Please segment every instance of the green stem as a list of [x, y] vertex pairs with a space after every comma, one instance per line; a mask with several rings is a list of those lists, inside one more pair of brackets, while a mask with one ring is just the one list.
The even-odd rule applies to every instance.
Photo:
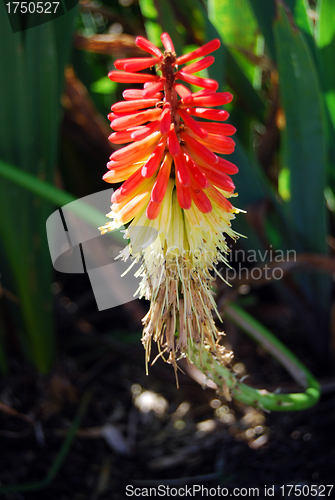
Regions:
[[298, 358], [267, 329], [245, 311], [235, 304], [229, 304], [225, 310], [226, 316], [260, 344], [278, 360], [290, 373], [297, 382], [305, 388], [304, 393], [279, 394], [253, 388], [243, 383], [236, 378], [236, 374], [232, 373], [228, 368], [220, 364], [218, 360], [208, 351], [200, 351], [196, 345], [190, 346], [191, 360], [202, 372], [207, 372], [220, 389], [225, 385], [229, 387], [232, 397], [246, 404], [259, 407], [264, 410], [277, 411], [294, 411], [306, 409], [315, 404], [320, 396], [320, 385], [314, 377]]

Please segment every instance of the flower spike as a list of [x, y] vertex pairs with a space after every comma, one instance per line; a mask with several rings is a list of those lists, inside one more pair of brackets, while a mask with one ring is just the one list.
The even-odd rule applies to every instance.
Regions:
[[[214, 40], [190, 53], [177, 57], [172, 40], [166, 32], [161, 36], [164, 52], [143, 37], [136, 37], [136, 44], [148, 54], [144, 57], [118, 60], [114, 63], [118, 71], [111, 71], [108, 76], [111, 80], [121, 83], [143, 83], [143, 89], [128, 89], [123, 92], [124, 101], [113, 104], [109, 116], [113, 132], [108, 139], [113, 143], [123, 145], [112, 154], [107, 165], [109, 170], [103, 177], [106, 182], [124, 182], [112, 195], [112, 210], [108, 216], [113, 220], [100, 229], [104, 233], [130, 223], [126, 233], [131, 242], [121, 257], [125, 259], [129, 255], [138, 262], [142, 257], [142, 266], [139, 272], [143, 278], [138, 291], [139, 296], [149, 298], [151, 302], [150, 310], [143, 320], [144, 329], [142, 341], [146, 350], [146, 362], [150, 359], [152, 338], [157, 343], [162, 357], [167, 352], [169, 362], [176, 367], [178, 356], [188, 356], [190, 345], [196, 343], [219, 355], [222, 362], [228, 362], [231, 354], [216, 344], [220, 334], [216, 329], [211, 310], [217, 310], [211, 289], [213, 278], [210, 273], [215, 262], [226, 262], [227, 245], [223, 232], [235, 240], [238, 236], [231, 228], [231, 221], [238, 211], [227, 198], [234, 196], [235, 185], [229, 176], [239, 171], [235, 165], [219, 155], [229, 155], [234, 149], [234, 142], [231, 138], [236, 129], [225, 122], [229, 116], [228, 112], [219, 107], [230, 102], [234, 96], [227, 92], [217, 92], [218, 84], [214, 79], [198, 77], [194, 74], [211, 66], [215, 58], [209, 54], [219, 48], [220, 40]], [[157, 231], [156, 239], [148, 245], [149, 231]], [[131, 238], [131, 229], [136, 226], [141, 228], [139, 235]], [[197, 85], [201, 90], [191, 91], [187, 84]], [[154, 67], [159, 71], [158, 75], [145, 71]]]

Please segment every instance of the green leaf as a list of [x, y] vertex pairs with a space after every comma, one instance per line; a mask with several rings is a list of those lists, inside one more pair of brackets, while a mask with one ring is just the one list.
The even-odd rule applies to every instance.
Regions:
[[291, 221], [298, 238], [302, 243], [303, 249], [322, 253], [326, 251], [326, 233], [324, 196], [325, 178], [325, 151], [324, 128], [320, 87], [314, 63], [305, 40], [296, 27], [292, 25], [284, 9], [280, 6], [279, 15], [274, 24], [274, 30], [278, 60], [278, 68], [280, 76], [280, 92], [286, 118], [286, 127], [284, 135], [284, 149], [283, 153], [284, 165], [290, 172], [290, 190], [291, 194], [290, 209]]
[[244, 206], [260, 201], [266, 198], [275, 198], [260, 167], [254, 159], [247, 152], [237, 137], [233, 137], [236, 144], [236, 151], [229, 156], [229, 160], [236, 164], [240, 170], [238, 175], [234, 179], [239, 196], [242, 201]]
[[290, 171], [288, 168], [284, 167], [280, 172], [278, 178], [278, 191], [281, 197], [284, 201], [288, 201], [291, 199], [290, 184]]
[[[221, 89], [224, 83], [228, 82], [229, 84], [238, 95], [239, 105], [243, 107], [246, 111], [256, 118], [262, 120], [264, 115], [265, 109], [264, 103], [243, 72], [232, 55], [227, 49], [223, 42], [219, 50], [215, 52], [215, 63], [208, 69], [210, 77], [218, 81]], [[200, 11], [205, 23], [206, 41], [216, 38], [221, 38], [216, 28], [204, 9], [199, 0], [191, 1]]]
[[171, 7], [171, 2], [164, 0], [159, 0], [154, 2], [158, 13], [158, 19], [163, 31], [168, 33], [173, 41], [174, 46], [177, 54], [181, 54], [183, 49], [183, 40], [179, 30], [181, 26], [178, 20], [175, 16], [173, 11]]
[[264, 37], [266, 45], [273, 60], [277, 59], [276, 58], [276, 52], [274, 38], [272, 28], [272, 23], [275, 16], [275, 6], [274, 1], [254, 0], [249, 0], [250, 6], [253, 10], [256, 18], [257, 18], [259, 26]]
[[0, 10], [0, 30], [1, 34], [0, 53], [0, 58], [2, 67], [7, 69], [0, 71], [0, 109], [1, 113], [0, 128], [0, 157], [8, 161], [13, 157], [18, 158], [16, 143], [17, 122], [12, 118], [18, 112], [19, 108], [18, 98], [22, 97], [17, 91], [17, 83], [20, 70], [19, 66], [21, 63], [23, 47], [22, 44], [22, 33], [17, 33], [13, 34], [6, 11], [5, 5], [1, 1]]
[[312, 56], [315, 58], [315, 44], [313, 34], [313, 30], [312, 21], [309, 15], [310, 8], [308, 0], [286, 0], [285, 2], [288, 7], [294, 16], [294, 21], [297, 26], [303, 34], [308, 45]]
[[65, 80], [64, 79], [64, 72], [65, 66], [70, 62], [73, 49], [73, 33], [75, 25], [75, 21], [78, 14], [78, 5], [77, 0], [71, 0], [71, 2], [77, 4], [72, 8], [70, 1], [66, 2], [68, 9], [73, 9], [61, 17], [54, 20], [53, 22], [55, 37], [55, 43], [57, 48], [58, 68], [58, 80], [59, 92], [63, 92]]
[[[23, 188], [23, 190], [31, 193], [37, 197], [47, 201], [52, 205], [61, 207], [71, 203], [70, 210], [76, 215], [96, 227], [102, 224], [101, 213], [86, 203], [76, 199], [73, 195], [56, 187], [50, 183], [39, 179], [27, 172], [23, 172], [17, 167], [9, 164], [0, 160], [0, 178], [9, 181], [9, 185]], [[123, 233], [114, 230], [110, 235], [120, 243], [124, 243]], [[50, 257], [48, 253], [48, 262]]]
[[[27, 173], [53, 182], [57, 156], [58, 132], [60, 120], [60, 96], [64, 78], [64, 65], [69, 54], [69, 47], [71, 43], [74, 11], [56, 20], [31, 28], [23, 33], [12, 34], [5, 12], [0, 15], [1, 32], [5, 37], [5, 42], [0, 49], [1, 59], [8, 73], [5, 78], [0, 78], [0, 102], [2, 113], [2, 123], [7, 124], [1, 131], [5, 140], [0, 149], [0, 158], [17, 165], [21, 176]], [[30, 193], [6, 181], [2, 181], [0, 188], [0, 209], [7, 215], [0, 220], [1, 248], [2, 267], [6, 270], [4, 278], [9, 289], [20, 298], [20, 309], [14, 312], [21, 338], [22, 347], [28, 357], [39, 371], [45, 372], [50, 368], [55, 352], [55, 342], [52, 309], [52, 297], [50, 287], [52, 280], [52, 270], [46, 236], [45, 223], [47, 218], [53, 210], [52, 205], [38, 199]], [[34, 20], [28, 16], [28, 26]], [[58, 26], [58, 36], [56, 36], [55, 26]]]
[[158, 13], [153, 0], [139, 0], [139, 3], [142, 15], [144, 19], [144, 23], [147, 36], [150, 41], [156, 46], [161, 47], [162, 45], [160, 38], [160, 36], [163, 30], [157, 21], [158, 21]]
[[[275, 1], [253, 0], [249, 0], [251, 6], [258, 21], [258, 23], [263, 35], [270, 54], [274, 61], [277, 59], [274, 34], [272, 28], [276, 13]], [[307, 0], [288, 0], [280, 2], [293, 13], [295, 24], [305, 33], [308, 45], [314, 56], [314, 43], [312, 33], [312, 26], [311, 21], [308, 15], [309, 7]]]
[[[316, 41], [318, 49], [317, 54], [321, 80], [330, 121], [332, 125], [333, 130], [329, 137], [332, 142], [332, 147], [334, 148], [335, 114], [335, 71], [334, 67], [335, 53], [335, 2], [332, 0], [319, 0], [317, 6]], [[333, 161], [335, 157], [334, 151], [332, 155]]]
[[116, 89], [117, 88], [117, 84], [109, 79], [108, 76], [105, 76], [91, 84], [90, 88], [92, 92], [103, 94], [109, 94], [113, 93]]
[[[280, 242], [277, 247], [285, 249], [292, 244], [292, 238], [286, 221], [283, 214], [281, 205], [278, 202], [275, 192], [272, 188], [256, 159], [249, 153], [246, 150], [238, 138], [239, 137], [235, 137], [236, 149], [234, 153], [228, 158], [239, 167], [239, 173], [233, 178], [238, 196], [233, 202], [237, 207], [248, 211], [248, 206], [266, 200], [270, 201], [276, 212], [276, 225], [274, 229]], [[239, 215], [234, 222], [234, 229], [243, 235], [247, 236], [247, 240], [241, 240], [242, 247], [262, 251], [264, 248], [264, 244], [248, 222], [246, 217]]]
[[[304, 37], [293, 23], [283, 6], [278, 3], [278, 15], [274, 23], [274, 31], [276, 46], [278, 69], [280, 77], [280, 93], [286, 119], [286, 126], [283, 136], [282, 155], [284, 168], [288, 168], [290, 183], [289, 189], [291, 197], [287, 204], [287, 217], [295, 237], [297, 250], [324, 253], [328, 250], [326, 240], [327, 236], [326, 215], [324, 196], [326, 166], [324, 117], [322, 111], [322, 96], [315, 66], [311, 53]], [[324, 311], [328, 307], [329, 293], [329, 283], [325, 277], [316, 277], [315, 281], [311, 279], [304, 289]]]
[[189, 36], [193, 33], [196, 40], [201, 40], [203, 36], [204, 23], [203, 14], [197, 3], [192, 0], [183, 0], [182, 2], [179, 0], [172, 0], [174, 8], [178, 13], [178, 17], [182, 23], [185, 27]]
[[243, 49], [253, 54], [262, 55], [258, 50], [258, 39], [259, 35], [258, 24], [253, 12], [250, 7], [248, 0], [236, 0], [232, 2], [229, 0], [209, 0], [208, 5], [209, 17], [220, 34], [221, 38], [232, 53], [244, 73], [255, 88], [259, 89], [261, 81], [261, 70], [240, 53], [238, 49]]

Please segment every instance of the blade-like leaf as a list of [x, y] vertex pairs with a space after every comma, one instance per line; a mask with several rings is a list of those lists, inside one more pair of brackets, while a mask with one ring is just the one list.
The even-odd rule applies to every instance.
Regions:
[[260, 69], [249, 61], [245, 56], [241, 55], [239, 49], [243, 49], [254, 54], [263, 55], [257, 51], [259, 46], [258, 41], [259, 33], [258, 24], [253, 12], [250, 8], [248, 0], [236, 0], [234, 3], [229, 0], [209, 0], [208, 5], [209, 17], [220, 34], [222, 39], [232, 52], [237, 62], [254, 87], [260, 89], [260, 82], [261, 73]]
[[[293, 245], [293, 238], [290, 230], [284, 217], [281, 206], [278, 202], [275, 192], [271, 187], [255, 158], [249, 154], [237, 137], [235, 137], [236, 147], [236, 151], [228, 158], [239, 167], [239, 174], [234, 177], [234, 182], [236, 186], [236, 190], [239, 196], [236, 200], [236, 206], [248, 211], [248, 206], [267, 200], [271, 202], [276, 214], [275, 220], [276, 224], [273, 230], [277, 237], [277, 241], [270, 241], [278, 248], [285, 250]], [[234, 222], [234, 228], [239, 232], [247, 236], [247, 240], [242, 240], [241, 243], [244, 247], [259, 251], [264, 250], [264, 243], [261, 242], [255, 231], [248, 223], [246, 217], [238, 216]]]
[[[273, 59], [276, 60], [276, 47], [273, 30], [272, 28], [276, 13], [275, 5], [275, 1], [249, 0], [251, 6], [258, 21], [259, 26], [263, 35], [270, 54]], [[305, 33], [308, 44], [314, 56], [314, 43], [312, 35], [312, 26], [311, 21], [308, 15], [309, 6], [307, 0], [286, 0], [285, 4], [293, 14], [295, 24]]]
[[285, 0], [286, 4], [292, 13], [294, 17], [294, 21], [297, 26], [303, 34], [308, 45], [310, 50], [311, 55], [315, 58], [315, 44], [313, 34], [313, 30], [312, 21], [309, 15], [310, 8], [308, 0]]
[[[215, 62], [208, 70], [210, 77], [215, 79], [219, 82], [220, 88], [223, 83], [228, 82], [238, 96], [240, 104], [247, 112], [257, 119], [262, 120], [264, 115], [265, 109], [264, 103], [243, 72], [232, 55], [227, 49], [223, 42], [219, 50], [215, 52]], [[216, 38], [221, 38], [218, 31], [199, 0], [185, 0], [188, 4], [190, 8], [193, 7], [203, 20], [206, 36], [206, 41]]]
[[176, 53], [181, 54], [182, 53], [183, 43], [182, 37], [176, 27], [178, 23], [178, 19], [176, 18], [174, 13], [170, 2], [166, 0], [156, 0], [154, 3], [158, 12], [158, 18], [161, 26], [164, 32], [168, 32], [172, 38]]
[[[5, 78], [0, 78], [0, 100], [2, 123], [6, 125], [1, 132], [5, 140], [0, 147], [0, 158], [17, 165], [23, 174], [27, 171], [34, 176], [53, 181], [57, 154], [58, 130], [60, 114], [60, 84], [63, 80], [65, 59], [69, 54], [69, 49], [64, 46], [70, 45], [74, 13], [72, 12], [54, 21], [33, 27], [22, 33], [12, 34], [7, 17], [4, 11], [0, 17], [1, 31], [5, 41], [0, 48], [2, 64], [7, 68]], [[1, 218], [0, 229], [2, 248], [1, 252], [2, 266], [6, 270], [4, 278], [9, 289], [19, 297], [20, 309], [14, 311], [21, 337], [22, 345], [28, 357], [39, 370], [44, 372], [49, 369], [55, 353], [55, 341], [53, 327], [51, 286], [52, 278], [52, 271], [45, 231], [45, 223], [53, 208], [51, 204], [43, 202], [30, 193], [7, 181], [1, 181], [0, 203], [1, 212], [7, 215]], [[60, 29], [62, 23], [71, 33], [62, 32], [63, 38], [59, 37], [57, 47], [55, 32], [55, 21]], [[58, 51], [63, 52], [58, 61]], [[28, 26], [33, 20], [28, 18]]]
[[291, 220], [298, 238], [306, 250], [318, 252], [326, 252], [326, 231], [324, 198], [325, 174], [325, 145], [321, 95], [318, 79], [314, 63], [305, 40], [296, 27], [292, 25], [284, 9], [279, 6], [279, 15], [274, 24], [274, 31], [278, 56], [278, 68], [280, 76], [280, 91], [286, 119], [286, 127], [284, 135], [284, 165], [290, 170], [290, 185], [291, 197], [289, 201]]
[[335, 2], [332, 0], [319, 0], [317, 6], [316, 41], [318, 49], [317, 53], [318, 63], [320, 70], [320, 75], [329, 118], [332, 125], [332, 129], [329, 133], [330, 151], [333, 162], [335, 158], [334, 144], [335, 122], [335, 68], [334, 64], [335, 54]]
[[144, 21], [145, 28], [148, 39], [157, 46], [161, 48], [162, 44], [160, 38], [160, 36], [163, 30], [162, 29], [158, 22], [158, 13], [153, 0], [139, 0], [139, 4]]
[[276, 58], [276, 52], [274, 38], [272, 28], [272, 23], [275, 16], [275, 6], [273, 1], [269, 1], [265, 2], [262, 0], [249, 0], [250, 6], [253, 10], [256, 18], [257, 18], [259, 26], [264, 37], [266, 45], [272, 58], [275, 60]]
[[[325, 253], [327, 248], [326, 243], [327, 232], [326, 225], [326, 215], [324, 197], [326, 162], [325, 149], [324, 117], [322, 111], [321, 91], [314, 62], [308, 46], [303, 36], [294, 24], [281, 3], [278, 2], [278, 14], [274, 24], [274, 32], [280, 81], [280, 93], [286, 119], [286, 126], [283, 136], [283, 146], [282, 151], [283, 163], [290, 173], [290, 199], [287, 204], [288, 212], [287, 216], [296, 238], [296, 249], [320, 253]], [[321, 309], [326, 310], [328, 306], [329, 294], [329, 284], [325, 277], [316, 277], [305, 284], [305, 291]]]

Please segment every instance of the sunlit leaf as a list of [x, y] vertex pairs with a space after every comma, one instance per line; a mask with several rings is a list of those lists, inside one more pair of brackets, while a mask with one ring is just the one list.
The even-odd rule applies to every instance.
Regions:
[[105, 76], [91, 84], [90, 88], [92, 92], [103, 94], [109, 94], [113, 93], [116, 89], [117, 88], [117, 84], [109, 79], [108, 76]]
[[144, 23], [148, 39], [157, 46], [161, 48], [162, 44], [160, 38], [160, 36], [163, 30], [162, 29], [158, 22], [158, 13], [153, 0], [139, 0], [139, 3], [142, 15], [144, 19]]
[[253, 54], [262, 55], [259, 51], [260, 46], [258, 42], [259, 36], [258, 24], [253, 12], [250, 7], [248, 0], [236, 0], [234, 3], [229, 0], [209, 0], [208, 3], [209, 16], [225, 44], [229, 47], [238, 63], [255, 88], [260, 88], [261, 80], [260, 81], [261, 73], [260, 69], [253, 64], [241, 53], [241, 48]]

